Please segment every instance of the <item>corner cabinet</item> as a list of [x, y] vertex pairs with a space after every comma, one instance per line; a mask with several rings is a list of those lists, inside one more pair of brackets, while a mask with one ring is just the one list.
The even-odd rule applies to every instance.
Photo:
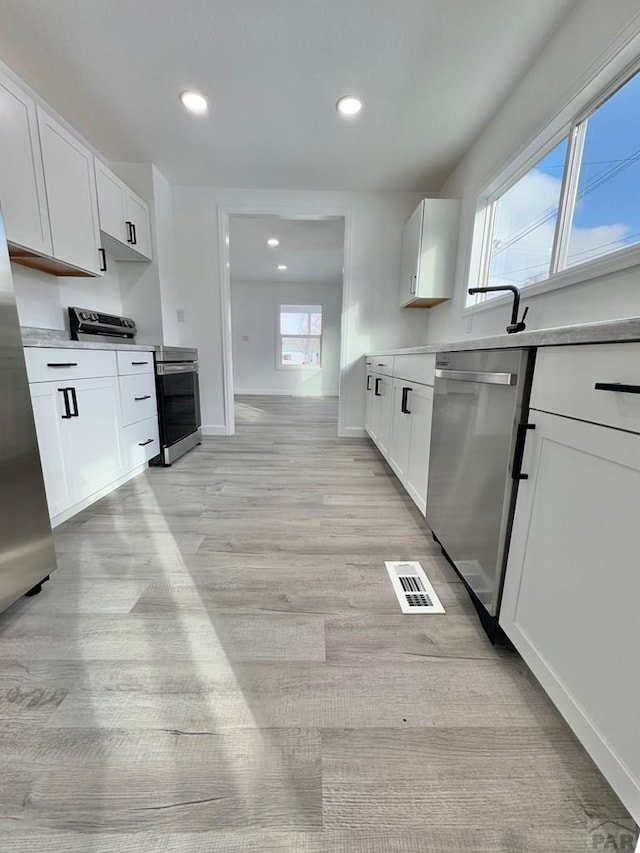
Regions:
[[401, 267], [400, 274], [400, 307], [431, 307], [449, 299], [453, 296], [460, 213], [460, 201], [448, 199], [423, 199], [406, 224], [402, 233]]
[[95, 160], [95, 169], [101, 238], [103, 246], [114, 259], [125, 261], [146, 261], [152, 258], [149, 208], [147, 204], [123, 183], [104, 163]]
[[[620, 344], [545, 349], [538, 352], [529, 420], [536, 427], [528, 433], [522, 467], [528, 476], [519, 486], [499, 623], [636, 821], [640, 818], [640, 681], [637, 676], [640, 530], [640, 394], [625, 393], [624, 388], [640, 387], [640, 344]], [[602, 382], [625, 383], [607, 390], [595, 387]]]

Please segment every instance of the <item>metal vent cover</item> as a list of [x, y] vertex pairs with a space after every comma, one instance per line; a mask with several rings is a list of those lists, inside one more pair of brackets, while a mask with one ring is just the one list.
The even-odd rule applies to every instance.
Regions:
[[403, 613], [407, 614], [424, 613], [433, 613], [444, 614], [445, 610], [430, 582], [418, 561], [384, 561], [395, 593]]

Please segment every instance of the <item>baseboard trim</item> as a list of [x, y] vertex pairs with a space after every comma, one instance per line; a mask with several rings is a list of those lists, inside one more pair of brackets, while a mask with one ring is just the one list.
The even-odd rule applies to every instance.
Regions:
[[54, 528], [60, 525], [105, 496], [148, 469], [150, 465], [146, 462], [142, 464], [85, 499], [51, 518], [51, 526]]
[[202, 425], [201, 431], [203, 436], [226, 436], [228, 433], [225, 425]]
[[340, 437], [351, 438], [367, 438], [367, 433], [364, 428], [352, 427], [346, 427], [338, 432]]
[[315, 393], [311, 394], [307, 393], [297, 393], [291, 390], [257, 389], [237, 389], [234, 390], [234, 395], [255, 396], [272, 396], [295, 397], [338, 397], [337, 391], [334, 393]]

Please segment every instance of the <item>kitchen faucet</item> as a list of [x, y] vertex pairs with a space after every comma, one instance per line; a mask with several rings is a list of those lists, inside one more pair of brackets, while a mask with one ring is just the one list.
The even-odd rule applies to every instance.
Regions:
[[527, 306], [524, 311], [521, 320], [518, 320], [520, 297], [520, 291], [515, 285], [503, 285], [501, 286], [496, 286], [469, 288], [468, 293], [471, 294], [504, 291], [513, 293], [513, 300], [511, 322], [506, 328], [507, 333], [511, 334], [525, 330], [526, 327], [525, 320], [529, 307]]

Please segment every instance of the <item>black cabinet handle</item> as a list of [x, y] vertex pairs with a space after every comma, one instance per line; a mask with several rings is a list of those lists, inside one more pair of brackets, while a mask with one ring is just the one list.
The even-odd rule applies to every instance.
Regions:
[[72, 416], [77, 417], [79, 416], [78, 406], [76, 393], [76, 389], [72, 386], [69, 390], [71, 394], [73, 406], [74, 410]]
[[401, 412], [404, 414], [411, 414], [411, 410], [409, 410], [407, 406], [408, 400], [408, 394], [412, 391], [412, 387], [403, 387], [402, 391]]
[[132, 231], [132, 227], [133, 223], [130, 221], [126, 221], [127, 231], [127, 242], [129, 243], [133, 243]]
[[47, 367], [54, 368], [69, 368], [73, 367], [78, 366], [78, 363], [47, 363]]
[[61, 416], [61, 419], [71, 419], [73, 416], [70, 409], [69, 397], [68, 396], [69, 388], [59, 388], [58, 391], [63, 394], [63, 397], [65, 409], [65, 414]]
[[153, 439], [151, 438], [147, 440], [137, 444], [142, 447], [143, 447], [153, 442]]
[[622, 393], [640, 394], [640, 385], [634, 385], [619, 383], [596, 382], [594, 388], [595, 390], [599, 390]]
[[135, 402], [136, 401], [143, 401], [151, 398], [151, 395], [144, 395], [146, 396], [134, 397]]
[[381, 380], [381, 378], [376, 376], [375, 381], [374, 395], [378, 397], [382, 396], [379, 392], [379, 384]]
[[536, 428], [535, 424], [525, 423], [520, 423], [518, 428], [512, 471], [512, 479], [517, 480], [527, 480], [530, 475], [522, 473], [521, 469], [524, 454], [527, 432]]
[[106, 254], [104, 248], [99, 248], [98, 250], [100, 258], [100, 268], [99, 266], [100, 271], [105, 272], [107, 271], [107, 267]]
[[139, 366], [146, 365], [150, 362], [146, 361], [133, 361], [131, 362], [132, 366]]
[[371, 390], [370, 379], [371, 381], [371, 375], [367, 375], [367, 377], [366, 390], [369, 391]]
[[137, 235], [135, 223], [132, 222], [131, 225], [132, 235], [132, 239], [131, 241], [133, 245], [137, 245]]
[[376, 366], [383, 367], [386, 365], [384, 363], [378, 363], [378, 365]]

